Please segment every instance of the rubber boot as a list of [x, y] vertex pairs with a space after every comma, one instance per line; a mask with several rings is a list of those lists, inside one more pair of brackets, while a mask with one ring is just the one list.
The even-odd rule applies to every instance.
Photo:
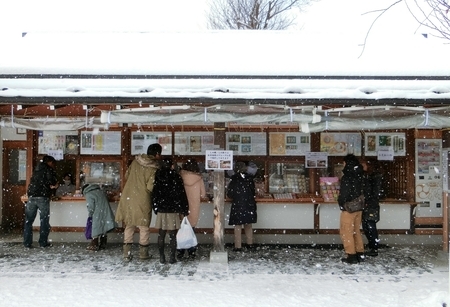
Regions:
[[355, 254], [348, 254], [346, 258], [342, 258], [341, 261], [345, 263], [352, 264], [357, 264], [359, 262], [358, 259], [357, 255]]
[[169, 232], [170, 241], [169, 244], [170, 250], [170, 254], [169, 263], [172, 264], [176, 263], [177, 262], [176, 257], [177, 248], [176, 233], [175, 231], [170, 231], [172, 232]]
[[358, 262], [364, 262], [365, 260], [365, 253], [361, 252], [357, 252], [356, 254], [357, 256]]
[[97, 237], [95, 238], [93, 238], [90, 243], [87, 247], [86, 250], [91, 251], [98, 251], [99, 249], [99, 238]]
[[158, 247], [160, 258], [160, 263], [163, 264], [166, 262], [164, 250], [165, 244], [165, 236], [166, 232], [160, 229], [159, 231], [158, 240]]
[[149, 251], [149, 245], [139, 245], [139, 258], [142, 260], [148, 259], [150, 258]]
[[189, 260], [195, 260], [196, 256], [196, 253], [197, 247], [192, 247], [188, 249]]
[[124, 261], [131, 261], [132, 257], [131, 251], [132, 245], [132, 243], [125, 243], [123, 246], [123, 257]]
[[185, 253], [186, 250], [184, 249], [177, 249], [177, 259], [179, 260], [183, 260]]
[[100, 236], [99, 249], [101, 250], [106, 249], [107, 243], [107, 237], [106, 235], [102, 235]]

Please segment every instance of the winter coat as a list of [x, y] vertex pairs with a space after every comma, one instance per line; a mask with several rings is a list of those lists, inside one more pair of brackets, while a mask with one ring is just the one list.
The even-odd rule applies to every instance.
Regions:
[[231, 210], [229, 220], [229, 225], [239, 225], [257, 223], [257, 209], [255, 197], [255, 185], [252, 176], [246, 173], [238, 172], [232, 176], [227, 191], [227, 196], [232, 199]]
[[54, 194], [54, 190], [49, 187], [57, 184], [57, 176], [55, 170], [46, 163], [42, 162], [37, 165], [34, 171], [30, 180], [30, 183], [28, 187], [27, 193], [28, 197], [46, 197], [50, 198]]
[[338, 198], [338, 203], [341, 210], [344, 211], [344, 203], [355, 199], [361, 195], [363, 186], [363, 169], [361, 164], [357, 163], [346, 163], [346, 164], [343, 170], [343, 175], [341, 179], [340, 186], [340, 192]]
[[180, 174], [183, 180], [184, 186], [186, 193], [189, 205], [189, 213], [188, 220], [192, 227], [196, 227], [199, 218], [200, 210], [201, 198], [206, 197], [206, 192], [204, 182], [201, 174], [185, 170], [181, 170]]
[[188, 201], [181, 176], [177, 171], [169, 168], [164, 168], [157, 171], [155, 176], [155, 180], [152, 198], [152, 203], [155, 214], [162, 213], [179, 213], [184, 215], [188, 215], [189, 206]]
[[99, 184], [89, 184], [83, 191], [83, 195], [85, 196], [87, 204], [88, 216], [92, 218], [92, 237], [94, 238], [100, 235], [105, 234], [110, 231], [114, 229], [116, 226], [114, 219], [114, 214], [111, 208], [108, 200], [104, 192], [100, 188]]
[[153, 190], [154, 180], [155, 173], [159, 167], [159, 161], [153, 156], [149, 156], [145, 154], [141, 154], [136, 157], [127, 170], [125, 177], [126, 182], [121, 195], [115, 218], [116, 222], [123, 222], [129, 226], [149, 226], [151, 221], [151, 216], [152, 212], [151, 205], [151, 194]]
[[379, 173], [374, 172], [369, 174], [364, 174], [364, 191], [366, 208], [370, 208], [377, 209], [379, 210], [380, 206], [379, 205], [379, 200], [382, 181], [382, 175]]

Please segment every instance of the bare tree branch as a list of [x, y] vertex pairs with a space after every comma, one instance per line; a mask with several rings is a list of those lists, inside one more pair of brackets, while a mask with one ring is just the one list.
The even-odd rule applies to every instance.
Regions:
[[419, 24], [424, 26], [432, 30], [438, 34], [434, 36], [436, 36], [450, 40], [450, 2], [447, 0], [424, 0], [426, 4], [419, 4], [417, 0], [413, 0], [415, 7], [420, 12], [416, 14], [406, 0], [405, 2], [407, 7], [410, 12], [414, 17]]
[[372, 11], [363, 14], [363, 15], [371, 13], [380, 12], [380, 13], [373, 21], [366, 34], [361, 53], [358, 58], [361, 57], [365, 49], [369, 35], [374, 25], [379, 18], [390, 9], [397, 4], [401, 2], [405, 3], [411, 15], [415, 18], [419, 25], [424, 26], [430, 29], [434, 32], [431, 35], [450, 40], [450, 4], [449, 0], [424, 0], [419, 3], [417, 0], [410, 0], [414, 3], [409, 5], [408, 0], [399, 0], [384, 9]]
[[373, 21], [370, 26], [368, 30], [364, 39], [363, 47], [361, 52], [358, 58], [360, 58], [364, 52], [369, 35], [374, 25], [379, 18], [391, 8], [397, 4], [403, 1], [404, 0], [399, 0], [392, 4], [388, 7], [384, 9], [372, 11], [362, 14], [363, 15], [376, 12], [381, 12]]
[[210, 0], [210, 9], [208, 19], [208, 26], [212, 29], [235, 29], [239, 30], [243, 29], [264, 30], [281, 30], [286, 29], [294, 23], [295, 19], [295, 14], [289, 14], [289, 11], [295, 8], [300, 8], [304, 5], [308, 4], [311, 0]]

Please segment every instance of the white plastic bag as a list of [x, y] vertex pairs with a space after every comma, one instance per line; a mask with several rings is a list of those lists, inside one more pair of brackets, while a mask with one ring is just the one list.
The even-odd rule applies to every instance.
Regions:
[[189, 248], [197, 246], [197, 239], [192, 227], [191, 226], [187, 218], [188, 217], [184, 217], [182, 221], [176, 237], [177, 241], [177, 249], [189, 249]]

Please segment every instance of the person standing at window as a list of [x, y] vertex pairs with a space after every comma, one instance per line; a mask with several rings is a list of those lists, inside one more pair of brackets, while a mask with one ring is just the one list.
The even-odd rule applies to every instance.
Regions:
[[369, 250], [364, 254], [367, 256], [378, 256], [378, 248], [380, 239], [379, 238], [376, 224], [379, 220], [380, 212], [379, 200], [382, 181], [382, 176], [374, 167], [374, 161], [368, 161], [361, 163], [365, 172], [364, 179], [365, 177], [365, 189], [364, 187], [365, 201], [366, 206], [363, 212], [362, 225], [364, 233], [368, 241]]
[[341, 211], [340, 220], [340, 235], [347, 257], [341, 259], [344, 263], [355, 264], [364, 260], [364, 244], [360, 230], [362, 219], [362, 211], [352, 212], [354, 213], [347, 212], [344, 208], [344, 203], [355, 199], [361, 195], [363, 186], [363, 168], [356, 156], [352, 154], [348, 154], [344, 159], [343, 175], [340, 184], [340, 192], [338, 198], [338, 203]]
[[32, 228], [38, 209], [40, 213], [40, 229], [39, 246], [43, 248], [50, 247], [53, 245], [48, 242], [48, 238], [50, 231], [50, 201], [52, 196], [59, 185], [57, 179], [56, 173], [54, 169], [56, 161], [52, 156], [45, 155], [35, 169], [30, 180], [27, 192], [28, 200], [26, 204], [25, 211], [24, 239], [23, 243], [26, 248], [32, 248], [33, 234]]
[[[201, 174], [199, 166], [197, 161], [191, 158], [182, 164], [182, 170], [179, 172], [183, 180], [185, 190], [187, 195], [189, 206], [189, 212], [188, 219], [190, 224], [194, 230], [197, 225], [199, 219], [201, 199], [206, 197], [205, 185]], [[197, 247], [193, 247], [188, 250], [189, 257], [191, 260], [195, 259]], [[177, 258], [182, 259], [186, 251], [186, 250], [178, 250]]]
[[171, 159], [164, 159], [161, 168], [156, 172], [152, 203], [153, 209], [157, 216], [154, 228], [158, 229], [158, 246], [160, 257], [160, 263], [165, 264], [166, 260], [164, 251], [165, 247], [165, 237], [168, 233], [170, 240], [169, 244], [170, 252], [169, 263], [173, 264], [177, 262], [176, 258], [177, 242], [176, 236], [181, 223], [180, 215], [187, 216], [189, 207], [188, 201], [181, 176], [175, 169]]
[[92, 240], [86, 249], [90, 251], [97, 251], [102, 249], [106, 249], [107, 241], [107, 233], [114, 229], [116, 226], [114, 219], [114, 214], [110, 206], [109, 200], [98, 184], [85, 184], [82, 188], [82, 194], [85, 196], [87, 204], [88, 215], [92, 220], [92, 234], [91, 232]]
[[139, 227], [139, 259], [149, 259], [150, 257], [148, 253], [150, 241], [150, 231], [149, 227], [151, 222], [152, 214], [151, 201], [155, 175], [160, 165], [158, 160], [161, 158], [162, 145], [155, 143], [148, 146], [147, 154], [137, 155], [127, 170], [125, 177], [126, 182], [120, 198], [115, 218], [116, 222], [123, 222], [125, 225], [124, 236], [123, 257], [126, 262], [132, 260], [131, 250], [133, 242], [133, 238], [136, 227]]
[[253, 176], [247, 173], [247, 166], [245, 162], [236, 162], [235, 169], [236, 173], [232, 177], [227, 189], [227, 196], [232, 199], [229, 221], [229, 225], [234, 225], [234, 251], [242, 251], [242, 240], [241, 235], [243, 226], [246, 237], [246, 242], [249, 249], [253, 248], [253, 235], [252, 224], [257, 222], [257, 209], [255, 197], [255, 186]]

